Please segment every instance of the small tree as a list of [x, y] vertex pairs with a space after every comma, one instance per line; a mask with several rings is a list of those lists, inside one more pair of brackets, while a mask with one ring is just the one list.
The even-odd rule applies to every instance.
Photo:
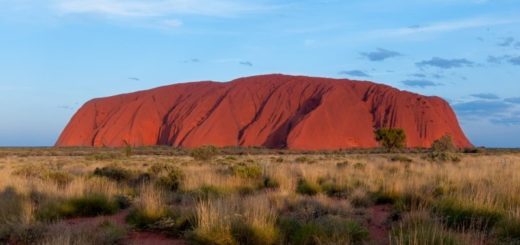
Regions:
[[404, 130], [399, 128], [381, 128], [375, 131], [375, 138], [380, 144], [382, 146], [390, 152], [399, 150], [405, 147], [406, 147], [406, 136]]
[[219, 150], [215, 146], [209, 145], [205, 146], [202, 146], [191, 150], [190, 155], [196, 160], [202, 161], [206, 161], [211, 160], [211, 159], [219, 154]]
[[432, 143], [431, 150], [431, 151], [440, 152], [455, 152], [456, 150], [456, 148], [454, 144], [453, 145], [452, 137], [449, 135], [445, 135], [440, 138], [436, 140]]
[[454, 144], [450, 135], [444, 135], [444, 136], [438, 139], [433, 142], [428, 155], [428, 158], [433, 161], [460, 161], [460, 158], [455, 154], [457, 150], [456, 146]]

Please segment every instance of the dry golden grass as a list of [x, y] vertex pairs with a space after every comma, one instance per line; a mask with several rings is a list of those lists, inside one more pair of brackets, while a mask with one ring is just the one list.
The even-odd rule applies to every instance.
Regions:
[[[315, 209], [326, 217], [332, 216], [351, 219], [369, 228], [369, 207], [382, 203], [390, 203], [401, 218], [387, 224], [391, 244], [463, 244], [469, 242], [476, 244], [485, 241], [497, 241], [502, 238], [495, 227], [504, 228], [503, 219], [508, 218], [520, 224], [520, 154], [465, 155], [458, 163], [447, 162], [441, 163], [426, 161], [421, 154], [407, 154], [413, 163], [389, 161], [390, 155], [351, 154], [316, 154], [306, 155], [276, 155], [271, 154], [232, 156], [220, 156], [208, 162], [195, 161], [190, 156], [152, 156], [112, 157], [7, 155], [0, 158], [0, 195], [12, 195], [11, 191], [17, 195], [14, 199], [0, 198], [0, 244], [17, 226], [42, 224], [38, 217], [42, 203], [54, 200], [68, 200], [100, 193], [113, 201], [120, 196], [130, 197], [132, 207], [153, 220], [157, 220], [169, 215], [171, 219], [178, 218], [177, 209], [194, 214], [193, 220], [187, 219], [191, 226], [177, 233], [202, 243], [208, 239], [221, 239], [221, 244], [242, 243], [245, 238], [236, 233], [252, 234], [272, 243], [283, 241], [279, 223], [282, 218], [298, 219], [309, 215], [302, 208]], [[131, 172], [134, 179], [148, 172], [150, 167], [158, 163], [177, 167], [185, 174], [179, 191], [167, 190], [156, 184], [153, 176], [140, 182], [131, 180], [119, 182], [104, 177], [92, 176], [97, 167], [119, 166]], [[249, 178], [233, 174], [230, 167], [238, 164], [259, 166], [262, 170], [262, 176]], [[315, 196], [304, 196], [296, 193], [297, 185], [299, 179], [304, 179], [319, 186], [319, 193]], [[482, 228], [474, 224], [466, 224], [467, 220], [449, 220], [449, 214], [458, 213], [468, 216], [468, 220], [491, 217], [494, 223]], [[70, 237], [64, 236], [47, 236], [38, 242], [44, 244], [70, 244]], [[276, 188], [262, 186], [266, 177], [277, 182]], [[208, 191], [208, 186], [223, 193], [210, 196], [200, 194]], [[506, 227], [508, 238], [515, 237], [515, 227]], [[237, 230], [237, 223], [247, 226], [248, 230]], [[345, 192], [334, 196], [334, 192]]]

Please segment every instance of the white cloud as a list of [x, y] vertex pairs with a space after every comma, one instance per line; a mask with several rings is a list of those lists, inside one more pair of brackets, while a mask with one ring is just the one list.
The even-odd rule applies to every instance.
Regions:
[[224, 17], [227, 16], [234, 16], [254, 12], [267, 10], [274, 7], [262, 4], [254, 4], [244, 0], [149, 0], [145, 1], [129, 0], [54, 0], [54, 7], [60, 12], [66, 14], [95, 14], [120, 17], [152, 17], [172, 15], [191, 15], [214, 16]]
[[182, 26], [183, 24], [183, 22], [179, 20], [175, 19], [168, 19], [170, 20], [165, 20], [162, 22], [163, 26], [164, 26], [168, 28], [177, 28]]
[[482, 18], [471, 18], [473, 19], [468, 19], [440, 22], [427, 25], [420, 25], [402, 28], [389, 29], [385, 29], [375, 30], [368, 33], [369, 36], [380, 37], [402, 37], [423, 34], [430, 34], [447, 32], [451, 32], [460, 30], [476, 28], [483, 27], [488, 27], [509, 24], [517, 23], [520, 21], [517, 19], [504, 19]]

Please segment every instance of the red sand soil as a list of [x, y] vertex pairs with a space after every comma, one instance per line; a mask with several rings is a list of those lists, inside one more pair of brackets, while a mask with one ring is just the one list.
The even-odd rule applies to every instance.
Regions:
[[203, 145], [228, 146], [253, 146], [309, 150], [327, 150], [353, 148], [369, 148], [378, 146], [373, 134], [374, 129], [382, 127], [403, 128], [407, 134], [407, 147], [429, 147], [433, 141], [447, 134], [451, 135], [456, 145], [460, 147], [472, 146], [459, 126], [456, 116], [447, 102], [438, 97], [427, 97], [371, 82], [283, 75], [263, 75], [238, 79], [227, 83], [201, 82], [178, 84], [138, 92], [91, 100], [76, 113], [62, 133], [56, 144], [58, 146], [106, 146], [115, 147], [128, 145], [137, 146], [168, 145], [178, 147], [195, 147]]
[[[183, 240], [170, 238], [162, 234], [150, 232], [142, 231], [130, 231], [125, 239], [124, 238], [123, 244], [138, 245], [184, 245], [186, 244]], [[79, 227], [87, 225], [96, 226], [103, 223], [103, 222], [108, 221], [121, 225], [126, 226], [125, 218], [128, 214], [128, 210], [126, 210], [113, 215], [107, 216], [89, 217], [77, 218], [65, 220], [56, 225], [65, 225], [68, 227]]]
[[390, 215], [391, 205], [377, 205], [370, 208], [370, 212], [371, 218], [368, 225], [369, 235], [371, 242], [370, 244], [379, 245], [385, 245], [390, 243], [389, 238], [389, 228], [388, 219]]

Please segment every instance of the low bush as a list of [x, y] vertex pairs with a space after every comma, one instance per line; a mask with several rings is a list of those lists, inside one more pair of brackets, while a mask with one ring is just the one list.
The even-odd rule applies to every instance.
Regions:
[[176, 191], [180, 189], [182, 184], [182, 182], [185, 178], [185, 176], [181, 169], [175, 167], [171, 167], [168, 171], [165, 176], [161, 176], [157, 181], [157, 184], [161, 187], [166, 189], [170, 191]]
[[286, 243], [298, 245], [299, 244], [359, 244], [368, 239], [368, 230], [355, 221], [350, 220], [336, 216], [324, 216], [311, 221], [304, 221], [292, 218], [284, 218], [280, 219], [279, 226], [282, 232], [283, 239]]
[[93, 244], [104, 244], [108, 245], [113, 244], [121, 244], [127, 234], [127, 230], [123, 227], [108, 221], [105, 221], [97, 226], [93, 233]]
[[344, 161], [336, 163], [336, 167], [339, 169], [343, 169], [349, 167], [350, 163], [347, 161]]
[[509, 217], [511, 218], [506, 218], [496, 224], [495, 228], [494, 233], [498, 240], [499, 241], [505, 244], [520, 244], [520, 220], [518, 219], [513, 218]]
[[426, 214], [421, 214], [417, 215], [412, 213], [412, 216], [408, 215], [405, 220], [393, 226], [390, 235], [391, 244], [430, 244], [434, 245], [438, 244], [449, 245], [468, 244], [470, 243], [465, 243], [459, 239], [455, 233], [445, 228], [442, 224], [437, 222], [434, 218], [430, 217]]
[[271, 189], [276, 189], [280, 187], [280, 183], [279, 182], [276, 178], [268, 176], [264, 176], [262, 183], [262, 188]]
[[79, 217], [90, 217], [102, 215], [108, 215], [116, 213], [119, 208], [118, 203], [101, 194], [89, 194], [82, 197], [73, 198], [66, 200], [49, 200], [40, 206], [36, 213], [37, 220], [48, 221], [54, 221], [62, 218]]
[[451, 198], [446, 198], [438, 201], [434, 204], [434, 212], [442, 217], [443, 221], [450, 227], [456, 228], [461, 230], [476, 229], [485, 231], [489, 231], [493, 228], [495, 224], [502, 220], [503, 216], [503, 212], [492, 207], [489, 207]]
[[296, 190], [296, 192], [300, 194], [305, 195], [313, 196], [319, 193], [321, 190], [320, 186], [316, 183], [311, 182], [305, 179], [299, 179], [297, 183]]
[[332, 181], [326, 181], [320, 184], [320, 186], [322, 191], [328, 196], [334, 198], [342, 198], [344, 199], [348, 197], [352, 190], [349, 186], [336, 183]]
[[190, 150], [190, 156], [199, 161], [206, 161], [210, 160], [219, 154], [219, 150], [216, 147], [212, 146], [204, 146]]
[[98, 154], [94, 154], [86, 156], [86, 160], [91, 160], [102, 161], [118, 159], [122, 157], [122, 155], [118, 153], [96, 153]]
[[106, 167], [100, 168], [96, 168], [93, 173], [94, 176], [106, 177], [107, 178], [118, 182], [122, 182], [131, 180], [132, 176], [132, 172], [128, 170], [120, 167], [114, 166], [108, 166]]
[[57, 171], [52, 171], [54, 172], [50, 172], [45, 175], [45, 179], [49, 180], [55, 183], [59, 186], [63, 187], [67, 186], [70, 182], [72, 182], [74, 178], [71, 174], [63, 172]]
[[353, 167], [354, 167], [354, 169], [360, 170], [364, 170], [366, 168], [366, 164], [360, 162], [356, 162], [358, 163], [355, 163]]
[[294, 159], [296, 160], [293, 160], [297, 163], [306, 163], [311, 164], [317, 162], [313, 159], [309, 158], [305, 156], [301, 156]]
[[130, 224], [140, 229], [149, 229], [158, 224], [167, 220], [171, 219], [176, 220], [172, 213], [168, 210], [155, 210], [158, 212], [148, 212], [145, 210], [136, 208], [131, 210], [125, 220]]
[[235, 220], [232, 224], [231, 229], [231, 233], [233, 237], [237, 244], [264, 245], [272, 245], [277, 244], [279, 237], [279, 233], [278, 229], [274, 226], [258, 225], [247, 223], [241, 220]]
[[193, 198], [198, 199], [205, 199], [222, 197], [230, 193], [232, 191], [226, 188], [213, 185], [203, 185], [197, 189], [193, 190], [189, 193]]
[[188, 212], [184, 213], [179, 212], [177, 213], [173, 212], [169, 214], [169, 215], [158, 220], [153, 223], [148, 224], [147, 227], [152, 230], [157, 231], [168, 234], [168, 235], [177, 237], [181, 237], [189, 231], [194, 228], [194, 214]]
[[243, 178], [252, 178], [250, 179], [258, 178], [262, 176], [262, 168], [258, 165], [257, 165], [237, 164], [239, 165], [235, 165], [230, 168], [231, 172], [236, 176]]
[[411, 163], [414, 161], [412, 159], [402, 155], [395, 155], [390, 158], [390, 161], [394, 162]]
[[187, 237], [192, 244], [203, 245], [238, 245], [230, 230], [222, 229], [215, 228], [210, 230], [200, 230], [196, 229], [188, 233]]
[[149, 172], [154, 175], [156, 176], [173, 171], [174, 171], [179, 168], [175, 166], [170, 164], [160, 163], [156, 163], [158, 164], [154, 164], [149, 167]]
[[38, 223], [26, 224], [15, 223], [7, 224], [0, 224], [0, 244], [37, 244], [43, 239], [47, 232], [48, 227], [44, 224], [39, 222]]

